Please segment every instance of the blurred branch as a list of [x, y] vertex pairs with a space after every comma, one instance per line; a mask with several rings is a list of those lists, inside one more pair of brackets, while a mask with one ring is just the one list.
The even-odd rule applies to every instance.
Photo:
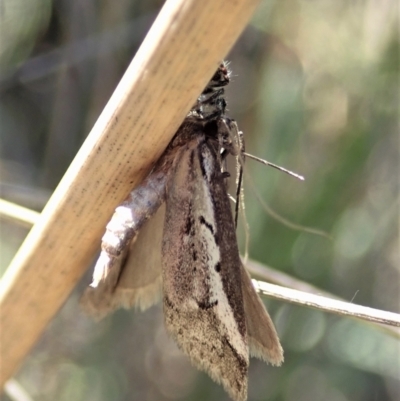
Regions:
[[4, 384], [22, 362], [49, 322], [57, 312], [89, 265], [101, 238], [104, 228], [114, 209], [146, 175], [172, 138], [194, 101], [247, 24], [259, 0], [242, 0], [234, 2], [227, 0], [167, 0], [132, 62], [80, 150], [34, 226], [11, 263], [0, 284], [0, 323], [2, 330], [0, 357], [2, 364], [0, 386]]
[[[101, 55], [107, 56], [120, 47], [130, 45], [132, 46], [139, 34], [146, 31], [156, 16], [152, 14], [143, 16], [118, 27], [112, 30], [92, 36], [45, 53], [30, 58], [23, 63], [6, 72], [0, 72], [0, 89], [7, 89], [20, 82], [28, 83], [40, 79], [56, 72], [65, 67], [66, 59], [69, 66], [77, 65], [89, 59], [93, 59]], [[131, 42], [127, 43], [127, 37]]]
[[11, 401], [33, 401], [33, 400], [23, 387], [21, 386], [19, 382], [14, 379], [10, 379], [5, 383], [4, 388], [4, 392], [8, 397]]
[[40, 213], [24, 207], [14, 204], [16, 203], [9, 202], [0, 198], [0, 216], [4, 216], [16, 221], [21, 222], [29, 226], [34, 225], [38, 219], [40, 215]]
[[[23, 205], [27, 207], [36, 211], [38, 210], [42, 210], [49, 199], [51, 195], [52, 191], [48, 189], [36, 187], [28, 185], [24, 185], [7, 182], [0, 182], [0, 197], [6, 200], [14, 203], [19, 205]], [[2, 161], [3, 165], [7, 163], [3, 159]]]

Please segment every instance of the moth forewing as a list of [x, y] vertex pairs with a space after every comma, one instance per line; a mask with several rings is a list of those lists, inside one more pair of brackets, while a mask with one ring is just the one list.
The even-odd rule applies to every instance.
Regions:
[[109, 257], [106, 253], [102, 252], [96, 264], [93, 281], [93, 285], [87, 288], [81, 300], [81, 306], [88, 313], [99, 320], [109, 313], [121, 307], [128, 308], [135, 307], [144, 310], [161, 300], [162, 285], [161, 280], [161, 244], [165, 213], [165, 206], [161, 205], [155, 215], [145, 223], [126, 251], [115, 257]]
[[116, 307], [121, 306], [125, 308], [135, 307], [143, 311], [160, 301], [162, 297], [161, 249], [163, 228], [165, 217], [165, 204], [162, 204], [153, 217], [145, 223], [138, 234], [137, 238], [131, 245], [119, 279], [113, 295], [113, 302]]
[[238, 252], [232, 216], [218, 154], [219, 150], [218, 142], [208, 140], [203, 136], [188, 144], [176, 166], [167, 190], [166, 209], [166, 220], [162, 248], [164, 311], [167, 329], [180, 347], [197, 367], [205, 371], [215, 380], [221, 383], [234, 400], [245, 400], [247, 396], [247, 376], [249, 361], [249, 356], [241, 282], [241, 263]]

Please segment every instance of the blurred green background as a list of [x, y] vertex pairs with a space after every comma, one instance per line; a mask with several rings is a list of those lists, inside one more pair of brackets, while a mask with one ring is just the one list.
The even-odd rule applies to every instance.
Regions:
[[[246, 186], [246, 205], [250, 231], [250, 257], [355, 303], [399, 313], [400, 290], [399, 245], [399, 69], [398, 2], [394, 0], [313, 0], [263, 1], [253, 19], [229, 55], [234, 80], [227, 90], [229, 114], [245, 133], [247, 151], [306, 176], [304, 183], [249, 160], [246, 165], [252, 179]], [[164, 2], [152, 0], [53, 0], [0, 0], [0, 152], [1, 197], [39, 211], [63, 175], [138, 48]], [[165, 334], [160, 306], [143, 313], [120, 311], [97, 324], [79, 312], [78, 299], [90, 279], [90, 270], [50, 325], [15, 377], [34, 400], [88, 401], [157, 400], [229, 400], [223, 389], [193, 367]], [[253, 358], [250, 369], [249, 394], [250, 401], [390, 401], [400, 400], [400, 340], [361, 322], [265, 299], [285, 348], [285, 364], [275, 369]], [[1, 219], [1, 267], [4, 271], [28, 230]], [[321, 229], [332, 235], [333, 240], [291, 229], [270, 217], [256, 200], [255, 191], [279, 214], [294, 223]]]

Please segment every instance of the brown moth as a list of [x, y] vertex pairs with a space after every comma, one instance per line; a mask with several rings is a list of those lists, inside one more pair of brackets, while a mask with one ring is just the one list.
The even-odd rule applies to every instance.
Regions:
[[[167, 331], [195, 366], [209, 374], [212, 379], [221, 384], [234, 400], [244, 401], [247, 397], [249, 354], [275, 365], [283, 363], [283, 352], [275, 328], [240, 259], [231, 207], [227, 191], [226, 177], [230, 175], [223, 171], [223, 160], [227, 154], [239, 156], [241, 142], [236, 123], [225, 115], [224, 86], [229, 83], [229, 74], [226, 64], [222, 63], [173, 138], [166, 150], [144, 182], [132, 191], [126, 201], [117, 208], [102, 239], [102, 250], [95, 267], [92, 284], [85, 292], [82, 301], [83, 308], [98, 319], [119, 307], [138, 307], [143, 310], [157, 302], [162, 296]], [[142, 246], [150, 240], [153, 244], [153, 252]], [[163, 234], [159, 228], [161, 223], [164, 227]]]

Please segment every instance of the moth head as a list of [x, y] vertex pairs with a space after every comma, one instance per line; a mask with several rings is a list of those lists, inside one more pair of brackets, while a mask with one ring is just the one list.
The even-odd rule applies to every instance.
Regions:
[[219, 66], [217, 70], [207, 86], [205, 92], [218, 90], [218, 89], [227, 85], [230, 81], [230, 77], [231, 73], [229, 69], [228, 70], [227, 62], [223, 61]]

